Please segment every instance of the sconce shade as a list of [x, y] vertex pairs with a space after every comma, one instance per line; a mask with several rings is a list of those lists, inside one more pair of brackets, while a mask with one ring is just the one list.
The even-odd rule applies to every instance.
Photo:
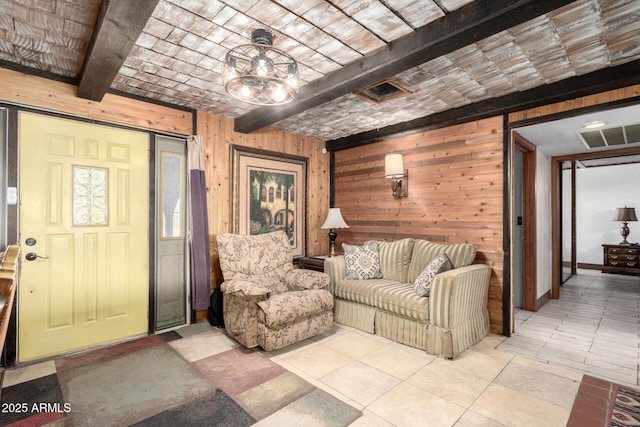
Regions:
[[403, 162], [402, 153], [389, 153], [385, 155], [385, 178], [400, 178], [405, 176], [405, 172]]
[[614, 220], [615, 221], [629, 222], [630, 221], [638, 221], [638, 219], [635, 212], [635, 208], [631, 208], [625, 207], [623, 208], [617, 208], [616, 210], [616, 214]]
[[328, 214], [326, 219], [324, 223], [321, 227], [321, 229], [348, 228], [349, 227], [344, 220], [341, 214], [340, 208], [329, 208]]

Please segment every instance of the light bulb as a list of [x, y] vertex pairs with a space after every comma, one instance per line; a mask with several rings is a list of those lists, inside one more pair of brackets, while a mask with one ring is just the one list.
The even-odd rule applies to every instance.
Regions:
[[285, 93], [282, 89], [281, 87], [278, 87], [274, 89], [273, 94], [273, 99], [277, 102], [281, 102], [283, 101], [285, 97]]
[[248, 98], [250, 94], [250, 90], [246, 85], [242, 85], [241, 89], [240, 90], [240, 95], [245, 98]]

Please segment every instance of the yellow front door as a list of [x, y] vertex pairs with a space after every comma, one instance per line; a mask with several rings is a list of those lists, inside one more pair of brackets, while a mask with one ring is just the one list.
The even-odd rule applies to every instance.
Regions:
[[18, 361], [24, 362], [118, 340], [146, 333], [148, 329], [148, 134], [28, 113], [19, 113], [19, 224], [23, 258], [18, 301]]

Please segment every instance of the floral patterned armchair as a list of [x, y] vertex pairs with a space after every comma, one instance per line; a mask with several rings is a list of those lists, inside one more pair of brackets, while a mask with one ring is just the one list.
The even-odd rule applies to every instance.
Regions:
[[221, 288], [223, 295], [223, 308], [225, 327], [228, 333], [245, 347], [250, 348], [258, 345], [268, 351], [278, 349], [318, 334], [330, 329], [333, 323], [333, 296], [326, 288], [330, 280], [327, 274], [314, 271], [293, 268], [291, 248], [286, 234], [280, 231], [265, 234], [248, 236], [224, 233], [216, 235], [220, 264], [224, 279]]

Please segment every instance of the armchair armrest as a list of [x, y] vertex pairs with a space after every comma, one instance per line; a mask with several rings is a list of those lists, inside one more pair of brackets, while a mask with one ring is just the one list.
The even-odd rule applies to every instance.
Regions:
[[346, 263], [342, 254], [338, 256], [330, 257], [325, 260], [324, 269], [325, 273], [329, 275], [330, 281], [329, 286], [326, 288], [333, 294], [335, 294], [335, 285], [337, 281], [345, 278], [346, 272]]
[[262, 296], [266, 297], [263, 299], [269, 298], [270, 289], [267, 288], [257, 283], [240, 280], [229, 280], [231, 281], [226, 281], [221, 284], [221, 291], [225, 294], [230, 294], [237, 293], [243, 296], [248, 297], [256, 296], [257, 297]]
[[429, 297], [429, 313], [430, 323], [441, 328], [452, 329], [467, 319], [487, 311], [489, 283], [491, 273], [491, 269], [488, 265], [480, 264], [474, 264], [441, 273], [435, 276]]
[[329, 283], [329, 276], [322, 272], [303, 269], [294, 269], [287, 272], [285, 278], [285, 283], [289, 290], [293, 291], [313, 289], [324, 289]]

